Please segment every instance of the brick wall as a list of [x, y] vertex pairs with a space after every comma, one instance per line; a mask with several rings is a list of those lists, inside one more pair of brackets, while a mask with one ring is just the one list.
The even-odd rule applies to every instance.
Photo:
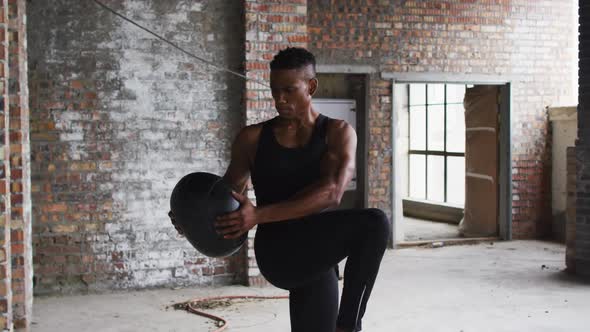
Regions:
[[[307, 37], [306, 21], [307, 17], [307, 5], [305, 0], [289, 0], [280, 2], [269, 0], [245, 0], [246, 50], [246, 76], [262, 81], [265, 85], [250, 81], [246, 85], [246, 124], [257, 123], [270, 118], [276, 115], [274, 104], [269, 87], [270, 70], [269, 64], [275, 54], [280, 50], [288, 46], [295, 46], [306, 47]], [[248, 284], [253, 285], [261, 285], [267, 283], [258, 271], [253, 250], [253, 241], [255, 234], [255, 230], [251, 230], [249, 236], [247, 249], [248, 263]], [[249, 196], [254, 198], [251, 190]]]
[[2, 229], [0, 237], [0, 331], [29, 330], [31, 321], [32, 301], [32, 252], [30, 238], [31, 218], [29, 132], [28, 122], [29, 118], [28, 108], [26, 30], [25, 0], [2, 0], [0, 4], [0, 126], [0, 222]]
[[586, 277], [590, 276], [590, 4], [586, 1], [580, 1], [579, 4], [580, 35], [579, 40], [579, 93], [578, 116], [578, 139], [576, 143], [577, 175], [576, 220], [575, 259], [575, 269], [577, 273]]
[[[305, 0], [291, 0], [278, 2], [270, 0], [245, 0], [246, 48], [246, 70], [247, 76], [269, 84], [269, 64], [275, 54], [280, 50], [289, 46], [307, 46], [307, 39], [306, 20], [307, 6]], [[246, 97], [247, 101], [246, 116], [247, 124], [257, 123], [275, 116], [274, 103], [268, 87], [251, 81], [246, 85]]]
[[8, 84], [9, 80], [8, 23], [8, 0], [2, 0], [0, 3], [0, 92], [1, 90], [0, 109], [0, 168], [0, 223], [1, 227], [0, 232], [0, 330], [5, 331], [10, 329], [12, 325], [12, 300], [11, 279], [12, 274], [11, 267], [10, 218], [10, 165], [9, 158], [10, 150], [8, 130], [9, 130], [9, 121]]
[[[223, 173], [229, 159], [229, 146], [239, 127], [261, 121], [274, 115], [272, 98], [267, 86], [234, 78], [192, 60], [86, 1], [60, 0], [51, 2], [36, 1], [28, 3], [29, 67], [31, 98], [31, 135], [34, 261], [37, 293], [143, 287], [172, 284], [187, 285], [243, 280], [243, 267], [248, 267], [249, 284], [264, 283], [257, 270], [250, 239], [247, 248], [230, 259], [209, 259], [196, 253], [184, 239], [177, 238], [166, 216], [170, 191], [180, 176], [195, 170]], [[245, 71], [249, 77], [268, 81], [268, 63], [277, 51], [289, 45], [309, 46], [321, 64], [371, 65], [379, 71], [369, 79], [369, 204], [389, 212], [390, 145], [391, 83], [378, 75], [383, 72], [434, 72], [506, 75], [513, 83], [513, 124], [514, 236], [521, 237], [539, 236], [550, 229], [549, 152], [545, 142], [548, 128], [545, 106], [562, 102], [573, 94], [573, 84], [568, 83], [575, 56], [570, 38], [573, 2], [569, 0], [550, 1], [514, 0], [391, 1], [371, 0], [350, 1], [260, 0], [228, 1], [175, 1], [107, 0], [107, 4], [201, 56], [218, 61], [222, 66]], [[240, 264], [247, 255], [248, 264]]]
[[8, 0], [9, 36], [9, 123], [10, 159], [11, 179], [10, 183], [11, 205], [11, 244], [13, 319], [15, 329], [28, 330], [31, 322], [32, 302], [32, 253], [31, 230], [31, 193], [30, 170], [30, 144], [28, 79], [26, 37], [26, 2], [21, 0]]
[[[171, 189], [183, 175], [193, 171], [224, 172], [229, 158], [229, 145], [242, 122], [242, 95], [244, 82], [188, 57], [96, 6], [91, 0], [30, 1], [28, 11], [31, 112], [34, 265], [37, 294], [168, 285], [201, 285], [232, 282], [244, 276], [238, 256], [225, 259], [209, 259], [197, 253], [186, 240], [177, 236], [167, 217]], [[238, 1], [188, 0], [158, 1], [129, 0], [121, 1], [110, 0], [105, 3], [199, 56], [216, 61], [221, 66], [240, 71], [243, 64], [244, 42], [243, 4]]]
[[[570, 79], [575, 63], [574, 45], [571, 39], [574, 0], [546, 1], [514, 0], [393, 1], [368, 0], [354, 1], [309, 1], [308, 11], [309, 46], [322, 64], [373, 65], [380, 72], [404, 72], [411, 73], [434, 72], [504, 76], [512, 80], [513, 96], [512, 112], [513, 122], [513, 235], [517, 238], [529, 238], [548, 234], [551, 225], [550, 174], [550, 152], [547, 143], [548, 123], [545, 106], [572, 102], [574, 87]], [[390, 138], [391, 84], [374, 74], [370, 81], [369, 191], [369, 204], [390, 212], [390, 143]]]

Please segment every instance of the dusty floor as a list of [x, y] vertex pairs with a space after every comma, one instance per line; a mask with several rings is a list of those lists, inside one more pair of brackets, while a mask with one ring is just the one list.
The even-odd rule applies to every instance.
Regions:
[[404, 241], [412, 241], [435, 240], [444, 239], [461, 238], [457, 225], [450, 224], [442, 222], [436, 222], [408, 217], [404, 217], [403, 220]]
[[[390, 331], [451, 331], [456, 332], [551, 331], [586, 332], [590, 323], [590, 283], [581, 281], [562, 272], [564, 268], [565, 249], [562, 245], [536, 241], [513, 241], [437, 248], [411, 248], [387, 251], [363, 324], [365, 332]], [[33, 331], [212, 331], [216, 329], [208, 319], [166, 307], [174, 303], [206, 296], [251, 294], [282, 295], [284, 291], [273, 288], [252, 288], [233, 286], [217, 288], [189, 289], [164, 289], [101, 295], [35, 298]], [[225, 331], [289, 331], [288, 300], [247, 301], [210, 311], [226, 318], [230, 325]]]

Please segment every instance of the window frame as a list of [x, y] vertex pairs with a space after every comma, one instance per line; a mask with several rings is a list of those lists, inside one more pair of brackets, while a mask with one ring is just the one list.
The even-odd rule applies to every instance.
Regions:
[[[409, 194], [411, 191], [411, 175], [412, 169], [410, 163], [410, 155], [425, 155], [425, 161], [424, 174], [425, 178], [424, 185], [424, 200], [429, 201], [428, 196], [428, 156], [443, 156], [444, 160], [444, 191], [444, 200], [442, 203], [448, 204], [448, 170], [447, 161], [448, 157], [461, 157], [465, 158], [465, 152], [451, 152], [447, 151], [447, 129], [448, 125], [447, 116], [447, 105], [455, 105], [459, 103], [447, 103], [447, 89], [448, 83], [409, 83], [411, 84], [407, 84], [407, 98], [408, 104], [407, 108], [408, 112], [408, 159], [408, 197], [412, 198]], [[428, 150], [428, 128], [429, 106], [440, 106], [441, 104], [435, 103], [429, 104], [428, 99], [428, 86], [435, 84], [439, 85], [442, 84], [444, 87], [444, 98], [443, 107], [444, 117], [443, 150]], [[411, 114], [410, 114], [412, 106], [425, 106], [425, 150], [419, 150], [411, 149]], [[424, 84], [425, 101], [425, 105], [412, 105], [411, 103], [410, 94], [411, 86], [415, 84]], [[468, 85], [464, 83], [466, 90]]]

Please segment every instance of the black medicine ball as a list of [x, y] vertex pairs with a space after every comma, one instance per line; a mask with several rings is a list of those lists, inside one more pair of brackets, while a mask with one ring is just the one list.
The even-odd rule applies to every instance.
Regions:
[[186, 238], [200, 253], [212, 257], [221, 257], [233, 254], [243, 245], [247, 238], [247, 233], [236, 239], [225, 239], [215, 230], [214, 223], [217, 216], [237, 210], [240, 203], [232, 196], [230, 186], [220, 177], [211, 173], [197, 172], [184, 176], [174, 187], [170, 200], [170, 206], [176, 222], [182, 229]]

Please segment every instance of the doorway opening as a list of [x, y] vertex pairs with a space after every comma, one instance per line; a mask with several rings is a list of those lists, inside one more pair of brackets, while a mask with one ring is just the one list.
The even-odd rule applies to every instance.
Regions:
[[510, 136], [510, 84], [486, 84], [455, 81], [419, 82], [404, 82], [396, 81], [393, 85], [393, 126], [394, 130], [393, 189], [394, 245], [409, 245], [439, 241], [462, 241], [475, 238], [510, 238], [511, 207]]

